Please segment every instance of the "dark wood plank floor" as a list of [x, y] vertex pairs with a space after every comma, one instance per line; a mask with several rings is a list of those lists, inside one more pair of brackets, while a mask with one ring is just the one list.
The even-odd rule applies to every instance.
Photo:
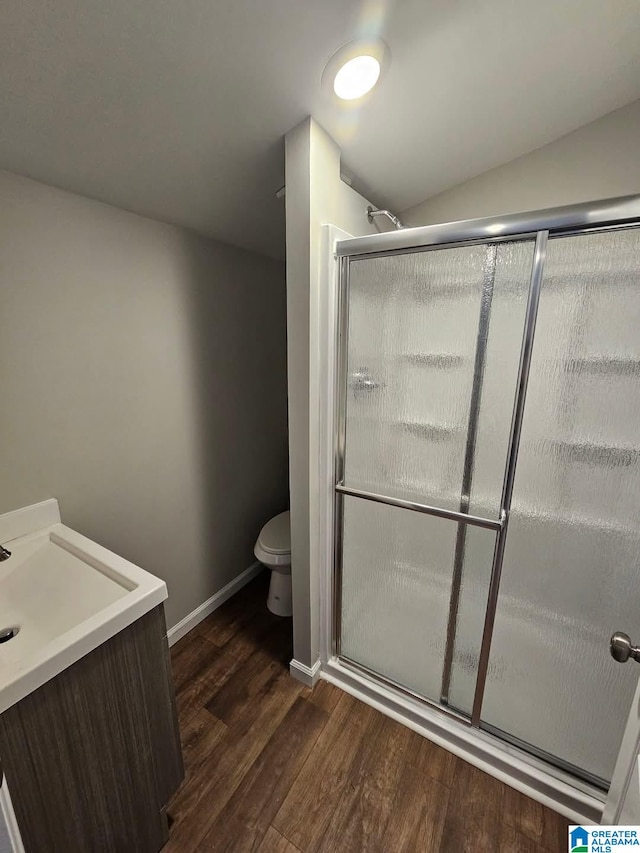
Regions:
[[185, 781], [169, 805], [171, 828], [166, 853], [200, 851], [258, 851], [262, 853], [359, 853], [363, 851], [437, 853], [556, 853], [567, 849], [567, 820], [322, 680], [311, 692], [289, 676], [288, 663], [291, 657], [291, 620], [275, 617], [266, 610], [267, 574], [256, 579], [171, 649], [186, 773]]

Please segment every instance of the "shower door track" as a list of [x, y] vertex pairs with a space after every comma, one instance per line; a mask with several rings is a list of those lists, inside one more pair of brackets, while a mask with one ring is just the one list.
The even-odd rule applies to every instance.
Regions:
[[[335, 396], [333, 530], [333, 571], [331, 611], [331, 646], [334, 659], [378, 682], [473, 730], [489, 732], [488, 736], [508, 742], [567, 773], [578, 785], [581, 779], [590, 786], [606, 790], [606, 783], [552, 755], [546, 754], [484, 726], [481, 717], [509, 518], [543, 271], [548, 237], [580, 234], [597, 230], [630, 227], [640, 222], [640, 195], [522, 214], [442, 224], [337, 241], [334, 254], [339, 264], [337, 310], [337, 355], [334, 385]], [[535, 236], [535, 244], [505, 471], [498, 519], [481, 518], [464, 512], [464, 489], [460, 512], [352, 488], [344, 483], [347, 377], [346, 346], [348, 331], [348, 292], [350, 258], [375, 257], [469, 245], [530, 239]], [[480, 651], [471, 718], [446, 705], [451, 653], [445, 656], [441, 703], [426, 698], [343, 656], [341, 649], [342, 535], [343, 498], [345, 494], [459, 522], [459, 530], [474, 525], [496, 531], [496, 539]], [[447, 650], [452, 648], [451, 628], [455, 628], [455, 601], [449, 616]], [[472, 397], [479, 406], [479, 389], [474, 386], [481, 381], [481, 371], [475, 370]], [[471, 411], [470, 423], [478, 414]], [[456, 582], [454, 566], [453, 589]]]
[[448, 708], [444, 708], [361, 664], [342, 657], [333, 657], [325, 662], [321, 675], [324, 679], [419, 733], [438, 745], [545, 805], [563, 814], [575, 823], [599, 823], [605, 799], [605, 790], [594, 780], [581, 777], [571, 765], [549, 760], [548, 756], [511, 737], [504, 737], [502, 732], [491, 727], [473, 727], [469, 719]]
[[469, 718], [453, 709], [448, 707], [443, 707], [436, 702], [432, 701], [387, 677], [383, 676], [366, 666], [350, 659], [346, 655], [339, 658], [341, 664], [357, 673], [361, 673], [394, 691], [407, 696], [437, 713], [442, 714], [462, 725], [469, 731], [481, 730], [488, 735], [511, 744], [524, 756], [532, 756], [541, 761], [556, 768], [568, 777], [580, 779], [593, 789], [606, 793], [608, 786], [606, 782], [595, 775], [587, 773], [569, 763], [557, 758], [538, 748], [489, 724], [481, 723], [479, 727], [473, 726]]

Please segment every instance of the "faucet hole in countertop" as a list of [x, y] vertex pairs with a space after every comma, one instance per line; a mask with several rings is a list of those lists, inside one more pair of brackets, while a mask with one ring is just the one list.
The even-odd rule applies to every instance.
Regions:
[[18, 634], [20, 630], [20, 626], [15, 625], [7, 627], [0, 628], [0, 644], [7, 642], [12, 639]]

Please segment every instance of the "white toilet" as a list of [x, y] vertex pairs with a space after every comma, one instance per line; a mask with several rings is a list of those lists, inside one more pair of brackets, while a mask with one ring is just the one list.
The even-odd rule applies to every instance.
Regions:
[[253, 550], [256, 558], [272, 571], [267, 604], [268, 609], [276, 615], [287, 617], [292, 616], [291, 559], [290, 515], [288, 510], [276, 516], [264, 525]]

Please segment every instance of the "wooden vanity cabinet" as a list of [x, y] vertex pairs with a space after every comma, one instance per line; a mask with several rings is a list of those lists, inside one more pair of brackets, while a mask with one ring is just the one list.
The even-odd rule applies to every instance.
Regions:
[[170, 672], [164, 610], [161, 604], [0, 715], [0, 756], [26, 853], [157, 853], [169, 838], [165, 806], [184, 776], [173, 686]]

